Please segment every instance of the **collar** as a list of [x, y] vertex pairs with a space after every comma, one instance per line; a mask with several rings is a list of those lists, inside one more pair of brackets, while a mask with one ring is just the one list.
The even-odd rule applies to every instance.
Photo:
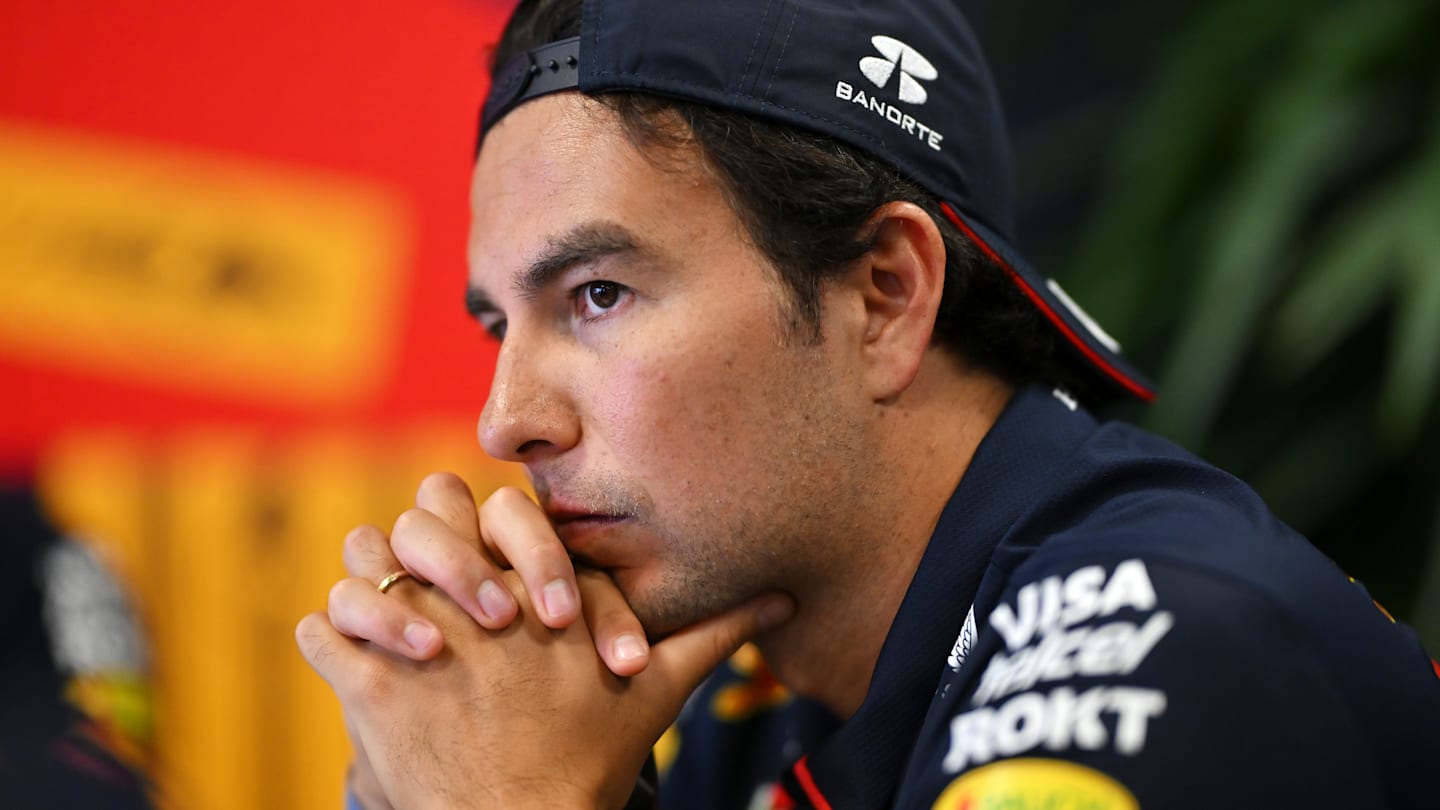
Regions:
[[997, 545], [1017, 519], [1046, 493], [1059, 466], [1054, 462], [1072, 452], [1097, 427], [1094, 419], [1083, 410], [1073, 410], [1060, 393], [1033, 386], [1018, 391], [984, 439], [943, 512], [885, 640], [866, 697], [858, 711], [815, 751], [798, 761], [781, 782], [790, 796], [806, 798], [815, 808], [870, 808], [890, 805], [940, 679], [946, 659]]

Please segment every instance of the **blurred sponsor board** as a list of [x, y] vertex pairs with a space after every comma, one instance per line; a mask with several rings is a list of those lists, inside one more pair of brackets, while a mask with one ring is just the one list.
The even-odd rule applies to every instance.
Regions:
[[52, 365], [263, 402], [322, 404], [375, 390], [395, 349], [394, 328], [401, 310], [395, 294], [404, 272], [408, 225], [399, 201], [374, 185], [223, 157], [121, 143], [0, 121], [0, 351]]

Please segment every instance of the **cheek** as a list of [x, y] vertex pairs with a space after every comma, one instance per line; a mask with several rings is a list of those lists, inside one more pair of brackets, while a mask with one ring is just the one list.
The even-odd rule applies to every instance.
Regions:
[[730, 449], [763, 422], [748, 399], [757, 397], [756, 370], [743, 364], [745, 350], [731, 339], [717, 336], [710, 340], [688, 342], [689, 349], [657, 353], [615, 364], [606, 378], [594, 411], [597, 418], [593, 429], [602, 433], [609, 450], [624, 456], [631, 467], [664, 468], [687, 477], [697, 468], [724, 462], [714, 454]]

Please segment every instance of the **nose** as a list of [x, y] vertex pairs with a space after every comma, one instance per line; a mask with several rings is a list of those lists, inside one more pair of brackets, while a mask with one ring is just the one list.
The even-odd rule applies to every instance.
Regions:
[[484, 450], [496, 459], [526, 463], [563, 452], [574, 446], [579, 438], [579, 423], [567, 393], [560, 382], [565, 376], [555, 358], [547, 358], [541, 347], [524, 345], [511, 330], [501, 346], [489, 395], [481, 414], [478, 427], [479, 439]]

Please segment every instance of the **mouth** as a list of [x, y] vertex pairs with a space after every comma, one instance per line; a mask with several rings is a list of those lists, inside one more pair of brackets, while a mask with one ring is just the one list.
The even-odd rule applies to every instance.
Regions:
[[547, 508], [547, 514], [560, 540], [572, 554], [583, 557], [583, 550], [607, 531], [629, 520], [631, 516], [586, 511], [582, 509], [556, 508]]

